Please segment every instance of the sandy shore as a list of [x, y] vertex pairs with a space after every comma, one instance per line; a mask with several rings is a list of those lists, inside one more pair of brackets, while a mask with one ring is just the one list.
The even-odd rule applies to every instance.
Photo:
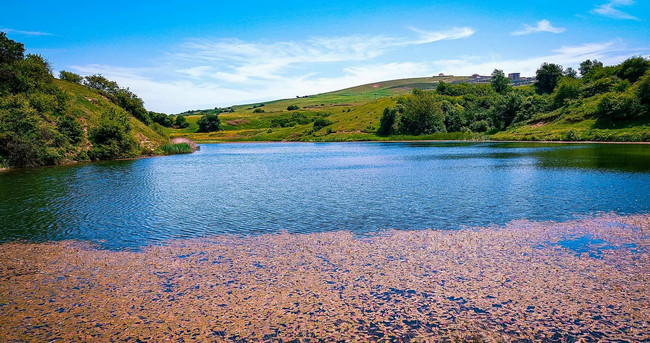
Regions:
[[70, 241], [44, 244], [10, 243], [0, 245], [0, 342], [39, 341], [246, 341], [263, 342], [372, 341], [443, 341], [448, 340], [509, 341], [523, 339], [533, 341], [650, 341], [650, 215], [621, 216], [604, 215], [565, 223], [517, 221], [505, 227], [471, 228], [458, 231], [387, 231], [371, 237], [357, 237], [346, 231], [311, 234], [280, 234], [249, 237], [222, 236], [171, 242], [165, 246], [150, 247], [136, 253], [98, 250], [86, 244]]

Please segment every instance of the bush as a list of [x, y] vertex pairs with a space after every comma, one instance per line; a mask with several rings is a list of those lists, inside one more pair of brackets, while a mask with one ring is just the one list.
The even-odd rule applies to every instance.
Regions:
[[322, 117], [319, 117], [315, 119], [313, 123], [313, 131], [315, 132], [333, 123], [329, 120]]
[[60, 133], [64, 135], [72, 144], [77, 144], [83, 139], [84, 133], [82, 125], [76, 120], [71, 116], [67, 115], [60, 118], [58, 124], [58, 128]]
[[412, 96], [403, 100], [403, 111], [400, 122], [400, 130], [404, 133], [414, 135], [429, 134], [437, 132], [445, 132], [444, 118], [444, 114], [440, 103], [436, 101], [433, 95], [429, 92], [425, 92], [415, 89]]
[[182, 115], [178, 115], [175, 120], [174, 125], [178, 126], [178, 128], [187, 128], [189, 125], [186, 118]]
[[380, 136], [384, 136], [391, 135], [394, 131], [393, 127], [395, 123], [397, 115], [397, 110], [386, 107], [380, 119], [379, 127], [376, 134]]
[[595, 114], [605, 118], [616, 119], [624, 119], [633, 117], [640, 112], [640, 104], [638, 99], [632, 94], [625, 93], [621, 94], [617, 93], [607, 93], [600, 101], [597, 106]]
[[220, 120], [218, 114], [207, 114], [200, 117], [197, 123], [199, 127], [198, 132], [212, 132], [220, 130]]
[[265, 111], [261, 108], [257, 108], [252, 112], [255, 113], [264, 113]]
[[93, 146], [89, 153], [89, 158], [97, 160], [107, 160], [111, 159], [135, 157], [139, 154], [137, 143], [130, 133], [131, 128], [129, 122], [128, 116], [121, 110], [110, 110], [103, 113], [98, 126], [90, 130], [89, 136]]
[[299, 110], [299, 106], [295, 105], [291, 105], [287, 107], [287, 110], [290, 111]]
[[555, 92], [553, 99], [554, 107], [558, 108], [566, 105], [567, 101], [571, 99], [577, 99], [580, 95], [580, 84], [579, 80], [568, 77], [564, 77], [560, 82]]
[[150, 111], [149, 116], [153, 122], [158, 124], [164, 127], [170, 127], [173, 125], [173, 121], [171, 116], [166, 115], [165, 113], [161, 113]]
[[473, 132], [481, 133], [489, 130], [489, 126], [488, 122], [484, 120], [479, 120], [481, 121], [477, 121], [470, 124], [469, 129]]
[[74, 73], [62, 70], [59, 74], [59, 79], [79, 84], [81, 84], [83, 80], [83, 76]]

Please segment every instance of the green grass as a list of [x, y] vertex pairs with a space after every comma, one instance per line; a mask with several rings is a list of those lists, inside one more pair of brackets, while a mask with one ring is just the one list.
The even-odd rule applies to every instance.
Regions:
[[194, 151], [188, 143], [180, 143], [176, 144], [166, 143], [160, 147], [160, 149], [163, 153], [168, 155], [175, 154], [180, 154], [191, 153]]
[[[67, 93], [69, 97], [68, 110], [71, 114], [80, 120], [85, 130], [86, 130], [99, 124], [102, 113], [110, 109], [120, 110], [119, 107], [111, 102], [95, 90], [76, 83], [55, 79], [54, 81], [57, 86]], [[156, 132], [150, 127], [129, 115], [131, 129], [131, 133], [138, 143], [143, 155], [152, 154], [169, 139], [166, 137]], [[87, 141], [86, 144], [91, 144]]]
[[[252, 112], [261, 103], [233, 106], [234, 112], [220, 114], [222, 131], [207, 133], [195, 133], [198, 129], [197, 121], [200, 115], [186, 115], [190, 127], [183, 129], [165, 129], [164, 132], [172, 137], [185, 137], [197, 142], [285, 141], [307, 141], [326, 142], [349, 141], [460, 140], [504, 140], [555, 141], [578, 140], [615, 141], [650, 141], [650, 124], [648, 120], [608, 123], [594, 118], [593, 114], [601, 97], [599, 96], [575, 101], [570, 105], [554, 111], [540, 114], [523, 123], [492, 135], [473, 133], [443, 133], [419, 136], [397, 135], [382, 137], [375, 135], [384, 108], [395, 106], [399, 96], [409, 94], [413, 88], [432, 89], [442, 80], [446, 82], [459, 82], [467, 77], [428, 77], [395, 80], [373, 83], [327, 93], [292, 99], [284, 99], [264, 103], [264, 113]], [[275, 119], [287, 119], [295, 112], [304, 113], [307, 117], [325, 116], [332, 124], [314, 132], [312, 123], [283, 128], [272, 127], [271, 122]], [[289, 105], [299, 106], [299, 111], [287, 111]]]

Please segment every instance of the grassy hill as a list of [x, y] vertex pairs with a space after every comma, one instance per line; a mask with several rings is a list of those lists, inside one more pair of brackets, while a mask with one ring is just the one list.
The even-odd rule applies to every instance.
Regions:
[[[76, 83], [55, 79], [54, 82], [64, 93], [68, 95], [67, 112], [76, 118], [82, 123], [83, 129], [86, 134], [83, 138], [84, 143], [78, 149], [88, 149], [91, 143], [87, 134], [90, 128], [96, 127], [100, 125], [102, 118], [102, 114], [108, 111], [124, 111], [97, 90]], [[151, 127], [146, 125], [142, 122], [126, 112], [129, 125], [131, 129], [129, 133], [133, 139], [137, 142], [141, 155], [152, 155], [168, 140], [167, 136], [162, 132], [157, 132]]]
[[[222, 131], [207, 133], [197, 133], [198, 128], [197, 121], [202, 114], [211, 112], [210, 110], [186, 112], [186, 118], [190, 125], [183, 129], [174, 129], [166, 128], [165, 132], [173, 137], [186, 137], [199, 142], [254, 141], [352, 141], [402, 139], [459, 139], [470, 136], [463, 134], [441, 134], [422, 136], [401, 135], [388, 138], [375, 135], [384, 108], [395, 106], [398, 98], [411, 93], [414, 88], [433, 91], [440, 81], [454, 83], [465, 81], [468, 77], [453, 77], [445, 76], [401, 79], [377, 82], [336, 91], [290, 99], [277, 100], [269, 102], [232, 106], [233, 112], [220, 113]], [[309, 118], [324, 117], [333, 123], [329, 126], [313, 133], [313, 122], [287, 127], [279, 127], [271, 125], [274, 120], [290, 119], [293, 113], [302, 114]], [[292, 105], [297, 106], [299, 110], [287, 110]]]
[[[354, 141], [377, 140], [453, 140], [459, 139], [488, 140], [568, 141], [650, 141], [650, 104], [648, 98], [650, 83], [650, 62], [640, 57], [633, 57], [619, 65], [604, 67], [598, 62], [580, 78], [563, 75], [561, 66], [553, 65], [557, 70], [550, 89], [541, 90], [532, 85], [507, 88], [497, 93], [489, 84], [469, 84], [466, 77], [434, 77], [393, 80], [373, 83], [327, 93], [261, 103], [233, 106], [226, 112], [219, 114], [222, 130], [208, 133], [198, 133], [197, 121], [201, 115], [215, 110], [188, 112], [187, 121], [191, 124], [185, 129], [165, 129], [173, 137], [185, 137], [201, 142], [250, 141]], [[404, 104], [411, 104], [414, 111], [430, 111], [432, 125], [414, 133], [399, 121], [412, 114]], [[385, 108], [396, 109], [397, 118], [387, 136], [376, 135]], [[426, 104], [418, 109], [417, 101]], [[326, 125], [314, 125], [317, 120]], [[424, 92], [412, 92], [415, 88]]]

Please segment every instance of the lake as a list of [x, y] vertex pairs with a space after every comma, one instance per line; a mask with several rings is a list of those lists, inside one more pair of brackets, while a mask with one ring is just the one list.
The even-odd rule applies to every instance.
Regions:
[[633, 214], [650, 213], [650, 145], [624, 144], [462, 143], [419, 143], [271, 143], [205, 144], [194, 154], [8, 171], [0, 173], [0, 242], [21, 240], [36, 242], [71, 239], [94, 242], [105, 248], [116, 250], [137, 250], [144, 246], [162, 244], [173, 239], [201, 237], [218, 234], [253, 235], [278, 232], [307, 233], [347, 230], [359, 235], [371, 234], [383, 229], [456, 229], [466, 226], [500, 225], [518, 219], [543, 220], [570, 220], [602, 212]]

